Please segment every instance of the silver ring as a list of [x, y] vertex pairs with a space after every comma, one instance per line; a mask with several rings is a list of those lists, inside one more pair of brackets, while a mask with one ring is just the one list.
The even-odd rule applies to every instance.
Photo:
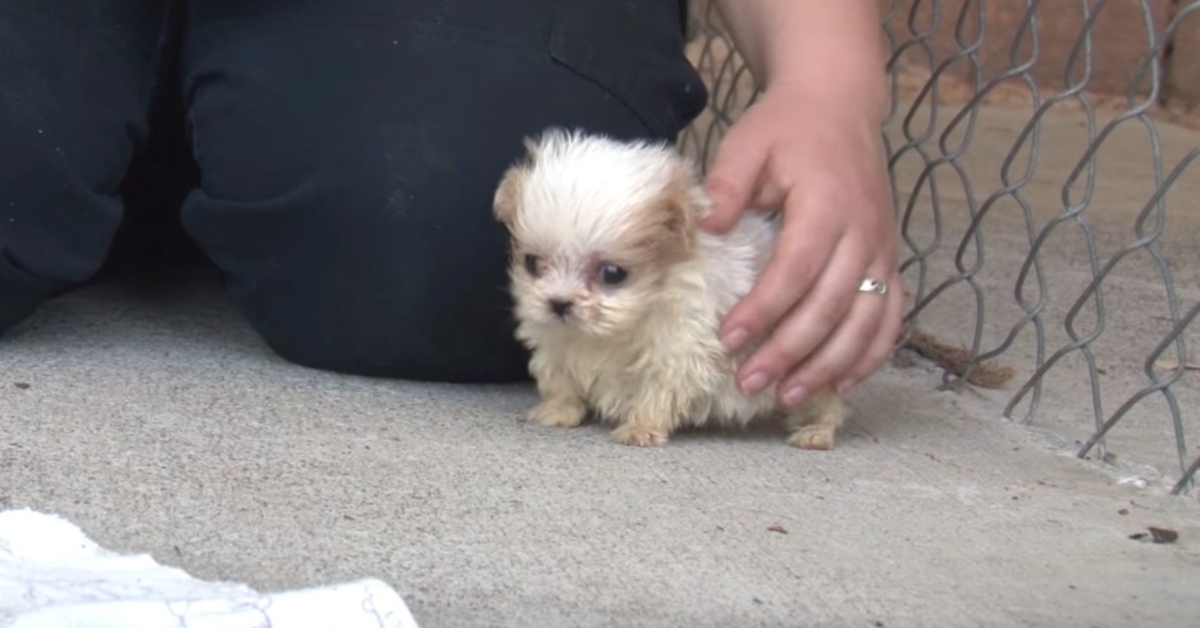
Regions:
[[865, 292], [876, 293], [880, 295], [886, 295], [888, 290], [887, 285], [880, 281], [872, 279], [866, 279], [861, 284], [858, 289], [859, 292]]

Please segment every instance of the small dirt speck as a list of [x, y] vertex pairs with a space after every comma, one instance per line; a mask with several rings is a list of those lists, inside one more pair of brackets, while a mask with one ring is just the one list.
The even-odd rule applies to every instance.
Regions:
[[760, 604], [760, 605], [764, 603], [760, 598], [755, 597], [754, 596], [753, 601], [756, 604]]
[[1118, 510], [1118, 514], [1121, 515], [1127, 515], [1129, 514], [1129, 510], [1125, 508], [1122, 508]]
[[767, 530], [773, 532], [784, 534], [788, 534], [788, 530], [784, 527], [780, 525], [776, 524], [768, 527]]
[[13, 384], [17, 388], [23, 390], [29, 389], [31, 386], [28, 382], [17, 382]]

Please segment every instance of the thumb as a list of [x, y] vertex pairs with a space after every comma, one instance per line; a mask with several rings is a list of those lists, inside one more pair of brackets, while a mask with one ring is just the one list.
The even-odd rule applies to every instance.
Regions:
[[719, 145], [705, 181], [705, 188], [711, 202], [711, 212], [701, 221], [700, 226], [707, 230], [719, 233], [725, 232], [732, 228], [755, 195], [766, 158], [765, 150], [750, 143], [740, 140], [741, 136], [730, 133]]

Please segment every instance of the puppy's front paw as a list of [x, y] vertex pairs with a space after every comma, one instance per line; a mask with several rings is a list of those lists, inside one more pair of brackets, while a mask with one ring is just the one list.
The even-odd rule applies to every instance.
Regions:
[[664, 432], [651, 429], [635, 423], [626, 423], [614, 429], [612, 433], [613, 438], [616, 442], [626, 445], [644, 447], [659, 447], [665, 445], [668, 440], [668, 435]]
[[574, 400], [563, 398], [551, 398], [542, 401], [528, 413], [527, 418], [547, 427], [572, 428], [580, 426], [583, 422], [586, 414], [586, 409], [582, 403]]
[[835, 427], [828, 425], [810, 425], [799, 428], [788, 437], [788, 443], [795, 447], [806, 450], [830, 450], [834, 449]]
[[834, 450], [835, 436], [846, 417], [847, 407], [842, 398], [831, 392], [826, 391], [815, 396], [798, 410], [792, 412], [787, 418], [789, 433], [788, 443], [795, 447], [806, 450]]

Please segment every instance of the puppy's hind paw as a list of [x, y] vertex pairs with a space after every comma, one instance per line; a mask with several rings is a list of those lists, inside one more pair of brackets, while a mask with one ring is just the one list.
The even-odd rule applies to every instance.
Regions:
[[812, 425], [802, 427], [791, 434], [788, 439], [789, 444], [800, 449], [809, 450], [830, 450], [834, 449], [835, 427], [826, 425]]
[[572, 428], [580, 426], [585, 419], [586, 409], [581, 403], [559, 399], [544, 400], [528, 412], [527, 419], [547, 427]]
[[651, 430], [639, 425], [627, 423], [615, 428], [612, 433], [613, 439], [617, 442], [626, 445], [644, 447], [660, 447], [666, 445], [668, 441], [667, 433]]

